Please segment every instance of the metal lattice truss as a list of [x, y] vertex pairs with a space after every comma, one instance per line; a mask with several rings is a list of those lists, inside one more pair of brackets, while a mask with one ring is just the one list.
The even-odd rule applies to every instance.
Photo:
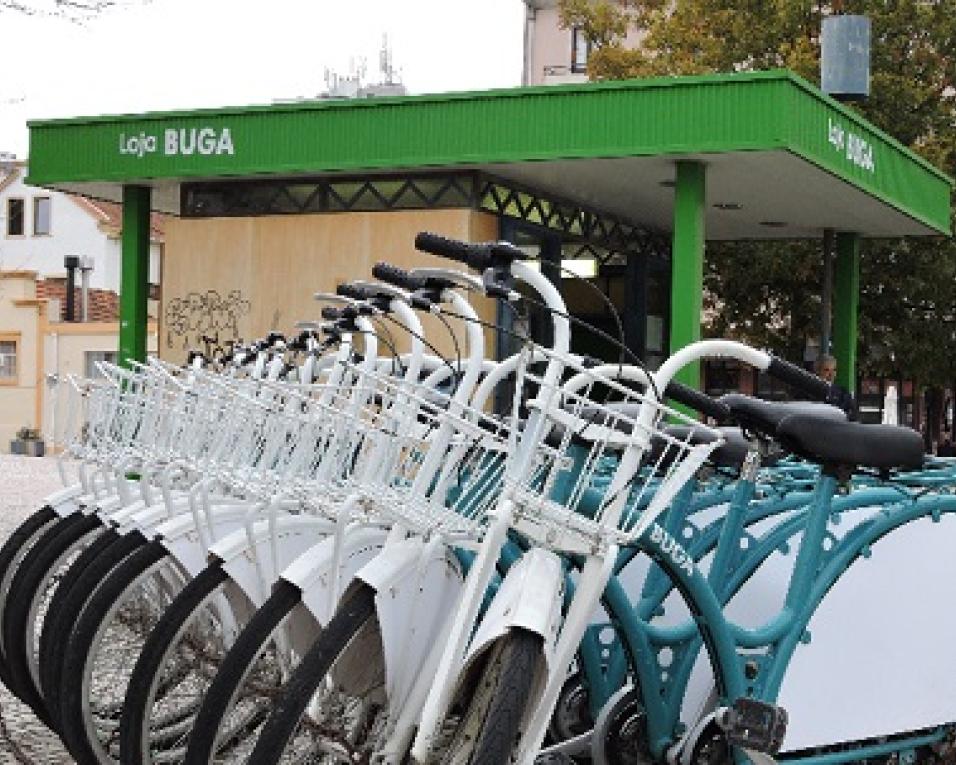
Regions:
[[594, 258], [603, 266], [622, 265], [631, 253], [665, 259], [669, 258], [669, 241], [663, 234], [570, 201], [540, 194], [511, 182], [476, 172], [458, 172], [374, 177], [342, 177], [189, 183], [182, 186], [181, 215], [190, 218], [397, 210], [408, 209], [468, 208], [490, 212], [561, 233], [563, 240], [571, 246], [566, 249], [565, 258]]

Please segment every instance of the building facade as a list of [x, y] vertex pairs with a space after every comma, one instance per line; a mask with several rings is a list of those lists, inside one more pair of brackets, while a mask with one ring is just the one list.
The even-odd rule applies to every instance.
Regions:
[[[524, 69], [522, 81], [523, 85], [551, 85], [587, 82], [587, 64], [590, 51], [589, 44], [579, 29], [564, 27], [561, 23], [557, 0], [524, 0], [526, 8], [524, 36]], [[634, 30], [629, 30], [626, 39], [627, 46], [638, 46], [641, 34]]]
[[[0, 452], [8, 453], [12, 441], [23, 428], [38, 431], [49, 447], [58, 433], [56, 397], [58, 389], [55, 383], [71, 375], [89, 377], [98, 375], [96, 361], [116, 362], [119, 330], [115, 303], [110, 303], [112, 291], [93, 290], [96, 322], [65, 322], [60, 320], [63, 289], [62, 280], [42, 280], [34, 271], [0, 271]], [[150, 321], [148, 328], [148, 347], [153, 354], [157, 348], [157, 329], [155, 321]]]
[[[28, 169], [25, 162], [11, 161], [0, 167], [0, 269], [8, 271], [36, 271], [41, 277], [65, 274], [64, 259], [70, 255], [88, 260], [90, 287], [119, 293], [121, 253], [120, 239], [121, 225], [121, 207], [115, 204], [30, 186], [24, 182]], [[162, 216], [154, 215], [151, 226], [150, 283], [158, 287], [163, 243]]]

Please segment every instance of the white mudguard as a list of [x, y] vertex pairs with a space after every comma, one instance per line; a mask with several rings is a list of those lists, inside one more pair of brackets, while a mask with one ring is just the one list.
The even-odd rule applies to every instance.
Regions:
[[[347, 531], [343, 536], [338, 554], [339, 570], [336, 577], [331, 575], [336, 555], [335, 538], [329, 537], [314, 544], [284, 569], [281, 578], [295, 585], [302, 593], [302, 602], [320, 625], [328, 623], [345, 588], [352, 583], [358, 573], [374, 559], [383, 549], [386, 532], [378, 528], [361, 528]], [[331, 591], [334, 582], [338, 582], [335, 593]]]
[[[325, 519], [307, 515], [282, 515], [272, 524], [267, 520], [259, 520], [252, 524], [252, 540], [246, 527], [234, 531], [211, 546], [210, 555], [221, 561], [223, 568], [231, 578], [257, 607], [261, 606], [269, 596], [274, 577], [273, 572], [282, 570], [323, 537], [330, 532], [331, 524]], [[273, 560], [273, 531], [275, 532], [276, 544], [280, 559], [277, 566]]]
[[144, 501], [140, 499], [128, 505], [119, 507], [104, 506], [99, 504], [96, 507], [96, 513], [104, 523], [107, 523], [117, 528], [121, 528], [123, 524], [137, 514], [143, 512], [148, 506]]
[[483, 618], [468, 649], [464, 663], [466, 668], [491, 645], [513, 628], [521, 628], [541, 635], [544, 640], [544, 658], [549, 664], [560, 624], [561, 610], [564, 593], [564, 573], [560, 559], [552, 553], [541, 548], [534, 548], [525, 554], [511, 567]]
[[[159, 537], [163, 545], [191, 576], [196, 576], [207, 566], [209, 559], [201, 537], [191, 513], [185, 513], [151, 528], [152, 533]], [[249, 511], [249, 505], [222, 505], [214, 507], [210, 515], [212, 528], [205, 529], [209, 539], [217, 540], [243, 528]]]
[[65, 517], [74, 513], [78, 510], [81, 503], [80, 501], [83, 496], [83, 487], [79, 484], [75, 484], [48, 495], [43, 501], [42, 506], [49, 506], [59, 517]]
[[[376, 608], [383, 646], [386, 669], [386, 686], [390, 707], [401, 710], [430, 658], [435, 659], [433, 650], [458, 603], [463, 581], [460, 565], [452, 550], [441, 544], [424, 544], [421, 539], [414, 538], [390, 544], [356, 575], [376, 591]], [[362, 656], [355, 656], [355, 661], [362, 661]]]

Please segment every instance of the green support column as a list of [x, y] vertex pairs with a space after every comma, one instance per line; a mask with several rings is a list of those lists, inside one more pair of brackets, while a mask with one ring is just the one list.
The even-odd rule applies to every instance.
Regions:
[[137, 186], [123, 186], [122, 239], [119, 356], [120, 363], [126, 365], [129, 360], [144, 361], [146, 356], [147, 306], [149, 280], [150, 216], [150, 188]]
[[[676, 168], [676, 177], [672, 255], [670, 344], [671, 353], [701, 338], [701, 326], [703, 281], [703, 264], [705, 241], [705, 166], [699, 162], [679, 161]], [[701, 384], [699, 363], [684, 368], [674, 379], [698, 389]]]
[[836, 238], [836, 253], [834, 283], [833, 330], [832, 334], [833, 354], [837, 361], [837, 369], [836, 382], [855, 395], [857, 368], [858, 317], [860, 256], [860, 236], [854, 233], [837, 233]]

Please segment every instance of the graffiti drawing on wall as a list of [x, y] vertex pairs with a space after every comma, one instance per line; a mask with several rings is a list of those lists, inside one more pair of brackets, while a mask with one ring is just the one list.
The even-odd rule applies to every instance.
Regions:
[[192, 292], [180, 298], [174, 298], [167, 303], [164, 314], [164, 325], [167, 348], [180, 350], [203, 349], [209, 354], [226, 348], [239, 341], [239, 320], [251, 311], [251, 302], [238, 290], [233, 290], [224, 296], [214, 289], [204, 293]]

